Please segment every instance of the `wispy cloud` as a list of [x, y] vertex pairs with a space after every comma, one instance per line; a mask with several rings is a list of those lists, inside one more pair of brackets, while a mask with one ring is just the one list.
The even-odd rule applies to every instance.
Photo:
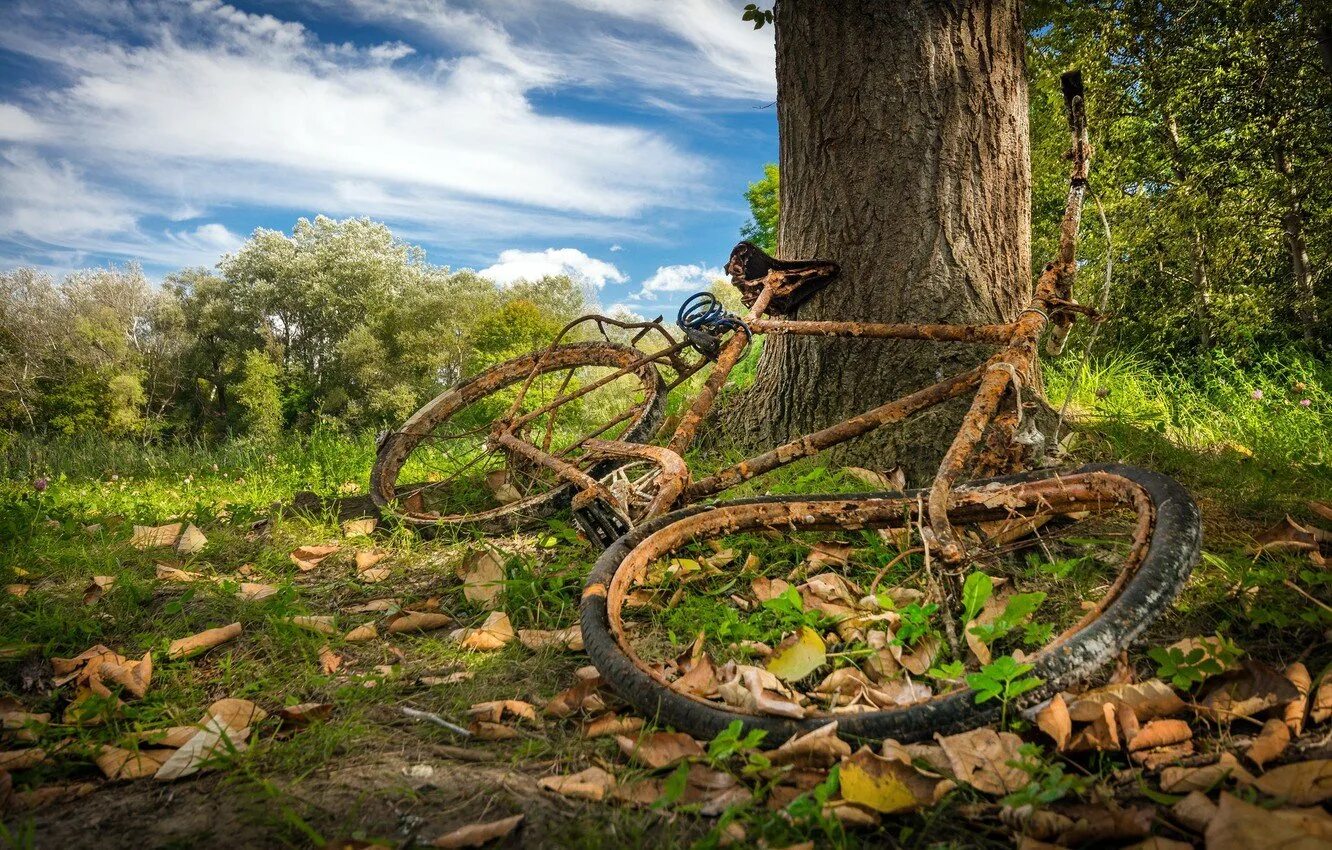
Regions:
[[534, 281], [547, 276], [566, 275], [580, 283], [600, 289], [608, 283], [623, 283], [628, 280], [627, 276], [611, 263], [591, 257], [582, 251], [572, 248], [550, 248], [543, 251], [525, 251], [513, 249], [503, 251], [495, 264], [481, 270], [477, 273], [505, 286], [521, 280]]
[[676, 293], [708, 290], [716, 280], [723, 279], [725, 275], [721, 268], [699, 264], [679, 264], [659, 267], [654, 274], [644, 281], [639, 297], [651, 300], [664, 293]]

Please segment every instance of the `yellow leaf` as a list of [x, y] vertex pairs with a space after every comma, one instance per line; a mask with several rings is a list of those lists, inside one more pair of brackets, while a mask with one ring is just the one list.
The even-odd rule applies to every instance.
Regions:
[[840, 772], [840, 785], [842, 797], [848, 801], [884, 813], [892, 813], [910, 811], [932, 802], [934, 786], [938, 783], [917, 773], [913, 767], [896, 760], [880, 757], [866, 746], [842, 761]]
[[799, 680], [804, 678], [826, 663], [827, 659], [825, 643], [816, 631], [806, 626], [799, 631], [786, 638], [779, 646], [775, 648], [766, 665], [767, 669], [780, 679], [790, 682]]

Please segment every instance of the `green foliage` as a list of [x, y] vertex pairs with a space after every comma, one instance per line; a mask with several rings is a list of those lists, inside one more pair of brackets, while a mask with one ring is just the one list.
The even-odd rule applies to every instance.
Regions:
[[1222, 673], [1237, 662], [1243, 651], [1231, 641], [1222, 636], [1202, 639], [1199, 645], [1187, 650], [1179, 647], [1153, 647], [1148, 651], [1149, 656], [1157, 665], [1156, 676], [1168, 681], [1177, 689], [1188, 690], [1208, 678]]
[[761, 29], [765, 24], [773, 25], [774, 19], [774, 12], [770, 9], [766, 10], [760, 9], [755, 3], [749, 3], [744, 8], [741, 19], [745, 21], [752, 21], [754, 25], [755, 30]]
[[750, 208], [752, 219], [741, 228], [741, 237], [754, 243], [769, 253], [775, 253], [777, 249], [778, 229], [780, 214], [780, 176], [777, 164], [768, 163], [764, 167], [764, 176], [759, 180], [749, 184], [745, 194]]
[[899, 613], [900, 619], [895, 636], [895, 640], [904, 646], [911, 647], [928, 635], [938, 635], [930, 620], [938, 610], [938, 605], [931, 603], [923, 606], [914, 602], [901, 609]]
[[964, 622], [972, 620], [977, 617], [992, 594], [993, 586], [989, 576], [983, 573], [976, 572], [969, 575], [964, 583], [962, 596], [964, 612]]
[[278, 366], [263, 352], [252, 350], [244, 355], [241, 380], [237, 383], [235, 392], [236, 402], [245, 409], [245, 428], [248, 435], [261, 439], [271, 439], [280, 433], [283, 425], [281, 396], [278, 381], [280, 372]]
[[1041, 685], [1045, 681], [1038, 677], [1027, 675], [1033, 669], [1033, 665], [1015, 661], [1011, 656], [1006, 655], [998, 657], [975, 673], [966, 675], [967, 685], [976, 691], [975, 700], [978, 704], [997, 698], [1006, 704], [1012, 699]]
[[1043, 760], [1040, 748], [1032, 744], [1023, 744], [1018, 751], [1022, 758], [1010, 763], [1028, 774], [1030, 782], [1021, 789], [1002, 798], [1001, 804], [1014, 808], [1025, 806], [1040, 808], [1072, 796], [1082, 796], [1094, 785], [1094, 778], [1066, 774], [1063, 765]]
[[1004, 609], [992, 624], [974, 624], [969, 631], [984, 643], [989, 644], [999, 639], [1020, 625], [1034, 613], [1047, 596], [1044, 592], [1013, 594], [1008, 600]]

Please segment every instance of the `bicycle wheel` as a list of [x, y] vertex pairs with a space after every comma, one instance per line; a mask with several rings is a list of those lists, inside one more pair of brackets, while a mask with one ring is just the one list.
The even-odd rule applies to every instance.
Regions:
[[[1040, 684], [1003, 705], [999, 700], [980, 701], [960, 676], [933, 692], [943, 674], [925, 668], [942, 660], [942, 654], [895, 679], [884, 674], [891, 662], [866, 675], [853, 658], [885, 660], [910, 604], [895, 611], [878, 597], [838, 600], [847, 612], [828, 627], [841, 652], [809, 675], [821, 677], [834, 661], [854, 670], [838, 680], [869, 684], [875, 696], [840, 705], [837, 689], [826, 707], [811, 699], [803, 706], [799, 692], [776, 710], [754, 705], [743, 694], [715, 692], [684, 685], [678, 648], [709, 624], [741, 639], [754, 616], [716, 616], [716, 606], [728, 599], [744, 602], [745, 584], [731, 571], [708, 577], [707, 561], [760, 545], [792, 548], [808, 531], [844, 530], [869, 542], [893, 540], [867, 567], [853, 548], [846, 563], [818, 579], [830, 587], [880, 565], [895, 548], [892, 582], [922, 567], [901, 552], [912, 551], [900, 535], [927, 506], [928, 491], [837, 496], [762, 498], [685, 508], [638, 527], [611, 546], [593, 567], [580, 602], [584, 648], [610, 688], [649, 718], [708, 739], [739, 719], [747, 729], [763, 729], [774, 743], [838, 720], [838, 734], [851, 739], [912, 742], [996, 722], [1003, 712], [1027, 708], [1070, 686], [1088, 679], [1132, 642], [1172, 601], [1197, 561], [1201, 535], [1198, 510], [1186, 491], [1167, 477], [1131, 467], [1108, 465], [1057, 473], [1051, 471], [972, 482], [954, 490], [950, 518], [960, 532], [972, 531], [971, 560], [962, 569], [1030, 587], [1051, 579], [1048, 565], [1017, 561], [1025, 546], [1004, 529], [1030, 532], [1030, 549], [1063, 569], [1060, 552], [1079, 546], [1090, 562], [1069, 567], [1065, 577], [1104, 595], [1089, 611], [1075, 605], [1057, 612], [1045, 645], [1025, 659]], [[745, 658], [746, 645], [705, 636], [692, 650], [716, 653], [708, 662], [718, 682], [741, 667], [719, 667], [722, 657]], [[652, 600], [660, 574], [683, 573], [693, 597], [674, 591], [664, 615]], [[879, 622], [891, 638], [877, 649], [856, 650], [855, 634]], [[725, 539], [724, 552], [661, 563], [673, 553], [703, 553]], [[905, 586], [886, 592], [902, 606], [912, 590]], [[793, 590], [808, 603], [810, 581]]]
[[[645, 355], [632, 347], [602, 342], [586, 342], [558, 346], [517, 357], [486, 370], [433, 399], [381, 443], [371, 477], [371, 497], [383, 512], [416, 527], [468, 526], [487, 533], [500, 533], [525, 527], [567, 505], [573, 488], [546, 468], [506, 451], [488, 439], [496, 423], [526, 421], [515, 430], [517, 436], [596, 477], [609, 473], [618, 462], [590, 459], [581, 444], [590, 437], [637, 442], [649, 439], [661, 421], [666, 395], [663, 379], [651, 363], [640, 363]], [[542, 413], [556, 398], [578, 396]]]

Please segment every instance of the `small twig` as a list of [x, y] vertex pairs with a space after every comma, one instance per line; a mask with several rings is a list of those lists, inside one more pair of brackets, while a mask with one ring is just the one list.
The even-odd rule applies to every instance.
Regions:
[[1308, 593], [1289, 579], [1283, 579], [1283, 584], [1289, 588], [1294, 590], [1329, 613], [1332, 613], [1332, 608]]
[[912, 547], [902, 551], [898, 554], [876, 574], [870, 586], [869, 591], [871, 596], [876, 594], [878, 584], [890, 570], [905, 558], [913, 554], [922, 554], [925, 550], [920, 547]]
[[939, 601], [940, 610], [943, 616], [945, 634], [954, 658], [959, 659], [963, 658], [957, 636], [949, 603], [942, 590], [935, 578], [932, 566], [928, 539], [924, 525], [925, 511], [922, 497], [918, 495], [918, 527], [921, 535], [924, 567], [930, 588]]
[[401, 709], [402, 714], [410, 718], [432, 723], [467, 738], [472, 737], [472, 733], [468, 730], [447, 720], [436, 714], [404, 706]]

